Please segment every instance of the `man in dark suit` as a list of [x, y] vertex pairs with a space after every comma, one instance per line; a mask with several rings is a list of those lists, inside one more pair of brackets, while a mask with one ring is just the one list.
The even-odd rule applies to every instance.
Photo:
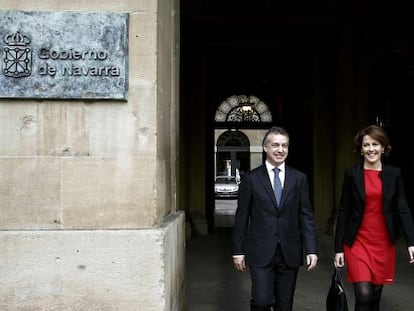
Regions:
[[233, 230], [232, 252], [234, 266], [239, 271], [244, 271], [249, 267], [252, 285], [251, 294], [251, 310], [266, 310], [291, 311], [299, 267], [304, 264], [303, 259], [306, 251], [306, 262], [309, 271], [317, 265], [317, 239], [312, 207], [310, 202], [308, 182], [305, 174], [284, 164], [288, 155], [289, 141], [289, 136], [285, 129], [278, 127], [272, 127], [266, 134], [263, 140], [263, 148], [266, 154], [265, 164], [245, 174], [242, 178], [239, 191], [238, 205]]

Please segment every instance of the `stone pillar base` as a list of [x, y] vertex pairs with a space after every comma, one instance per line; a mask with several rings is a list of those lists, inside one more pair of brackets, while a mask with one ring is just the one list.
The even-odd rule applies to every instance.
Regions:
[[162, 227], [152, 229], [130, 230], [96, 230], [0, 231], [0, 310], [33, 310], [40, 311], [61, 310], [115, 311], [162, 310], [182, 310], [184, 293], [185, 260], [185, 234], [184, 211], [167, 216]]

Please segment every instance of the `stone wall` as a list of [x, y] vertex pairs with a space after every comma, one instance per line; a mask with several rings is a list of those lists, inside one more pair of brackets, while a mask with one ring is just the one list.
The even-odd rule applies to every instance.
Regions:
[[0, 305], [0, 310], [178, 310], [182, 308], [184, 271], [183, 267], [185, 242], [184, 215], [176, 206], [177, 125], [178, 87], [178, 1], [80, 1], [33, 1], [27, 2], [0, 0], [1, 10], [61, 12], [65, 11], [86, 12], [120, 12], [129, 14], [128, 96], [126, 101], [107, 100], [25, 99], [0, 99], [0, 250]]

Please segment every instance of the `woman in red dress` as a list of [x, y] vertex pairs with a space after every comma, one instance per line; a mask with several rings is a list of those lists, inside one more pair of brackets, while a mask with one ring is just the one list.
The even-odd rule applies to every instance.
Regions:
[[414, 228], [413, 219], [405, 197], [401, 173], [399, 168], [384, 164], [383, 157], [387, 156], [391, 150], [388, 137], [385, 131], [380, 127], [372, 125], [358, 132], [354, 139], [355, 150], [361, 157], [361, 163], [345, 170], [335, 233], [335, 251], [334, 266], [342, 267], [347, 264], [347, 280], [353, 283], [355, 296], [355, 311], [372, 311], [379, 310], [383, 284], [390, 284], [394, 283], [396, 250], [394, 245], [402, 230], [408, 248], [409, 262], [414, 264]]

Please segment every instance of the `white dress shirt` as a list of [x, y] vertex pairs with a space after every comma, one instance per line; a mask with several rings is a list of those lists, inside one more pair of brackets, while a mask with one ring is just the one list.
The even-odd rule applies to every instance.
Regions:
[[[274, 176], [275, 174], [273, 170], [275, 167], [266, 160], [265, 164], [270, 180], [271, 184], [274, 190]], [[284, 162], [277, 167], [278, 169], [279, 167], [279, 177], [281, 182], [282, 188], [283, 190], [285, 178], [285, 162]]]

